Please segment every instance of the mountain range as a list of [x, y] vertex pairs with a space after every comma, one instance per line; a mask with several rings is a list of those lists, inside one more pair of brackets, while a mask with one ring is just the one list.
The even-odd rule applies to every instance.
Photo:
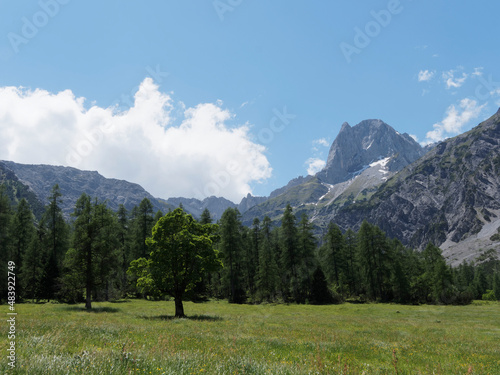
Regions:
[[202, 200], [181, 197], [164, 199], [154, 197], [139, 185], [121, 180], [105, 178], [96, 171], [83, 171], [69, 167], [19, 164], [11, 161], [0, 161], [0, 179], [13, 203], [24, 197], [28, 200], [36, 216], [41, 215], [53, 185], [58, 183], [63, 195], [62, 210], [68, 218], [76, 201], [83, 191], [106, 202], [115, 211], [121, 203], [129, 210], [144, 198], [148, 198], [156, 211], [166, 212], [182, 204], [185, 210], [197, 218], [207, 208], [216, 221], [228, 207], [239, 208], [243, 224], [250, 225], [255, 217], [262, 220], [266, 215], [278, 222], [287, 204], [292, 206], [297, 217], [306, 213], [314, 226], [316, 234], [323, 235], [332, 220], [343, 229], [358, 229], [364, 219], [379, 226], [391, 237], [400, 239], [405, 245], [421, 250], [430, 241], [441, 247], [449, 263], [456, 265], [465, 259], [473, 259], [486, 249], [500, 249], [500, 227], [500, 111], [468, 132], [424, 148], [407, 134], [401, 134], [381, 120], [365, 120], [354, 126], [344, 123], [330, 150], [325, 167], [315, 175], [292, 179], [287, 185], [272, 192], [269, 197], [255, 197], [249, 194], [238, 204], [219, 197], [209, 197]]

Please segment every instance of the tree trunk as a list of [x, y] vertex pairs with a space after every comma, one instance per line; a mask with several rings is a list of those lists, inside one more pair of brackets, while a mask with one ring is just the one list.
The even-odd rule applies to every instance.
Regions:
[[182, 296], [180, 295], [176, 295], [174, 299], [175, 299], [175, 317], [178, 318], [183, 318], [185, 317], [182, 299]]

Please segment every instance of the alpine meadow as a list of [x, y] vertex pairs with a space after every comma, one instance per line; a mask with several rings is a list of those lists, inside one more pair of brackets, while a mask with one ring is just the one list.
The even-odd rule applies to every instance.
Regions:
[[145, 3], [53, 0], [31, 0], [3, 3], [0, 22], [0, 262], [1, 354], [1, 374], [58, 375], [192, 374], [363, 375], [500, 375], [500, 99], [499, 51], [493, 48], [500, 4], [417, 2], [410, 0], [378, 0], [366, 3], [286, 0], [149, 1]]

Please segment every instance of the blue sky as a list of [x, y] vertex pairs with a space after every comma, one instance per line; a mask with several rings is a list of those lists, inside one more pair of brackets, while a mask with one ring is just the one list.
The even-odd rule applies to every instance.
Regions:
[[362, 2], [358, 1], [230, 0], [125, 1], [29, 0], [0, 2], [0, 158], [26, 163], [47, 163], [97, 170], [106, 176], [137, 182], [158, 197], [222, 195], [236, 202], [247, 193], [266, 195], [295, 177], [317, 171], [327, 158], [328, 150], [344, 121], [354, 125], [367, 118], [380, 118], [401, 132], [408, 132], [424, 144], [464, 132], [495, 112], [500, 105], [500, 53], [497, 47], [499, 3], [494, 1], [469, 2], [398, 0]]

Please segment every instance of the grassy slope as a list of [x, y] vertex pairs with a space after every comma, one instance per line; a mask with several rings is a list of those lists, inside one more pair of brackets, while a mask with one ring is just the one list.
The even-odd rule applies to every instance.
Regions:
[[[174, 309], [173, 302], [130, 301], [119, 303], [95, 303], [96, 312], [86, 313], [81, 306], [49, 304], [41, 305], [26, 304], [17, 306], [17, 369], [9, 372], [5, 355], [0, 364], [0, 373], [39, 374], [244, 374], [395, 374], [394, 353], [396, 353], [398, 374], [500, 374], [500, 304], [496, 303], [466, 306], [408, 306], [375, 304], [359, 305], [344, 304], [331, 306], [263, 305], [230, 305], [226, 302], [212, 302], [200, 304], [186, 303], [185, 308], [191, 319], [171, 319]], [[0, 350], [5, 353], [8, 349], [6, 340], [0, 340]], [[2, 329], [7, 336], [5, 322]]]

